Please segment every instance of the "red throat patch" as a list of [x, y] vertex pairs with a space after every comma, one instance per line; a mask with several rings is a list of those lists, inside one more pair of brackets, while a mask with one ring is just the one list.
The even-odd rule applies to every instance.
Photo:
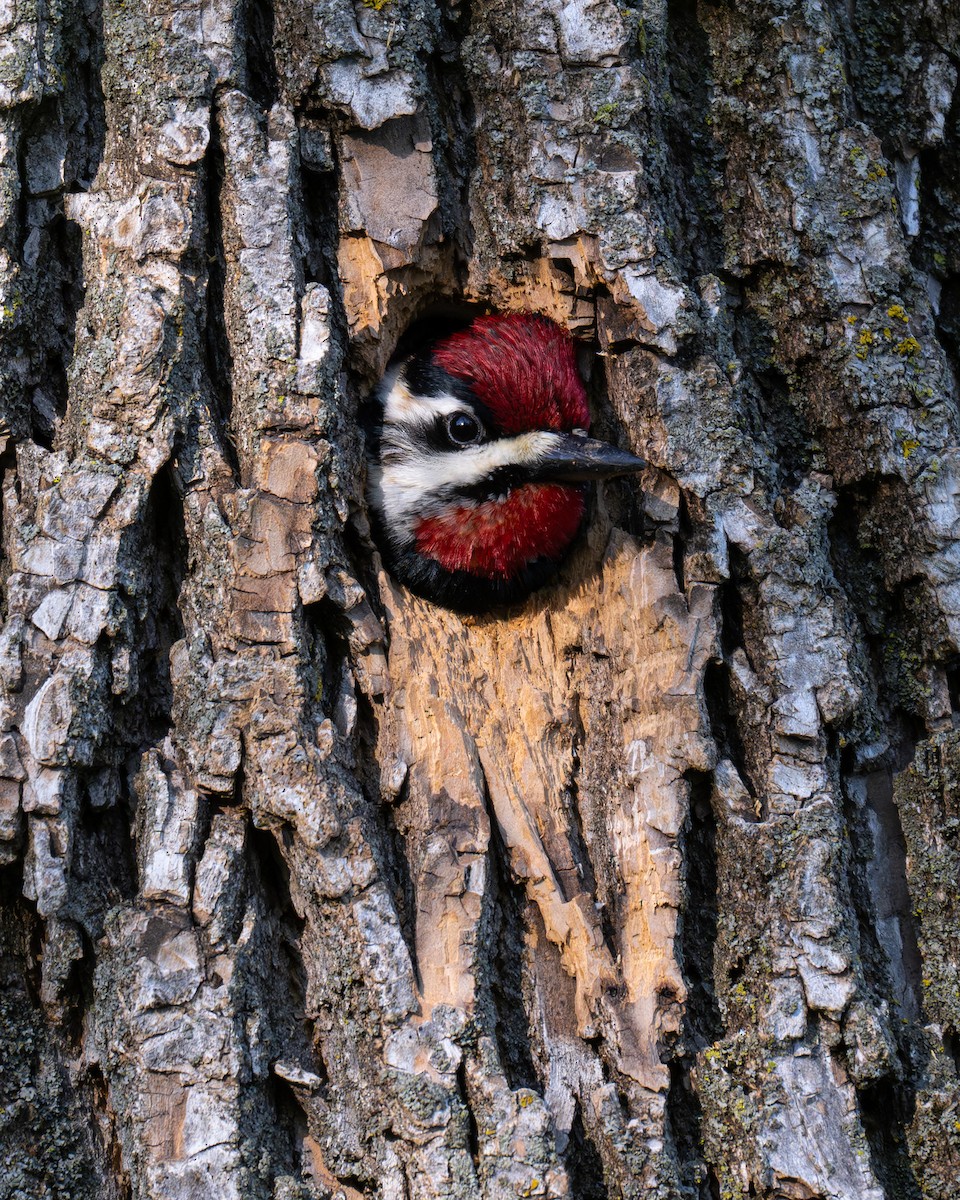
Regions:
[[527, 484], [514, 490], [503, 500], [487, 501], [475, 506], [462, 506], [440, 515], [422, 520], [415, 529], [417, 552], [436, 561], [448, 571], [461, 570], [488, 579], [511, 578], [528, 563], [540, 557], [552, 558], [560, 556], [574, 539], [582, 521], [585, 503], [582, 488], [561, 484]]

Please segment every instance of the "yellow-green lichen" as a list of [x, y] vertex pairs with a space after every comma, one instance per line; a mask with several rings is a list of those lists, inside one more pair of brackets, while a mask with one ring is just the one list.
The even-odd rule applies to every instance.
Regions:
[[909, 336], [899, 342], [895, 348], [897, 353], [903, 357], [912, 358], [919, 354], [921, 347], [919, 342], [914, 336]]
[[855, 354], [858, 359], [865, 360], [875, 340], [873, 331], [869, 328], [864, 328], [860, 333], [857, 339], [858, 348], [856, 349]]

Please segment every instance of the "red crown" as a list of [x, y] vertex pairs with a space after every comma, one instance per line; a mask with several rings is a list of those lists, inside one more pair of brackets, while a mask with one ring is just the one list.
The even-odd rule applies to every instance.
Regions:
[[502, 432], [514, 434], [536, 429], [571, 430], [590, 426], [585, 388], [577, 370], [573, 344], [569, 334], [549, 318], [528, 313], [478, 317], [465, 329], [441, 341], [434, 350], [433, 359], [444, 370], [470, 384], [478, 399], [489, 409]]

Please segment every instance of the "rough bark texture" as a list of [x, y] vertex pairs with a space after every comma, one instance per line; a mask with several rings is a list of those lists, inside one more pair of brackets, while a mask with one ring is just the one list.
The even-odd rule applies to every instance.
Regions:
[[[960, 361], [960, 11], [952, 0], [743, 0], [735, 5], [648, 0], [246, 0], [9, 0], [0, 6], [4, 630], [0, 751], [0, 1198], [449, 1198], [954, 1200], [960, 1168], [960, 730], [960, 465], [956, 374]], [[589, 535], [557, 584], [507, 616], [465, 620], [410, 598], [380, 573], [365, 523], [357, 408], [412, 320], [458, 303], [547, 312], [581, 337], [598, 431], [654, 463], [640, 483], [613, 484], [595, 503]]]

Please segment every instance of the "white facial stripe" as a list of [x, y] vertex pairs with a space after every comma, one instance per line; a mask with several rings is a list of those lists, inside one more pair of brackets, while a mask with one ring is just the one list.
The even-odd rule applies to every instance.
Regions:
[[397, 486], [437, 489], [443, 487], [469, 486], [501, 467], [535, 465], [559, 440], [556, 434], [538, 431], [449, 452], [434, 452], [419, 450], [397, 462], [392, 461], [384, 465], [384, 477]]
[[411, 393], [404, 379], [400, 377], [395, 380], [388, 393], [384, 402], [384, 420], [386, 425], [409, 426], [428, 426], [434, 422], [438, 415], [451, 415], [468, 409], [464, 402], [449, 394], [443, 394], [429, 398], [415, 395]]
[[[529, 432], [478, 446], [446, 452], [425, 451], [403, 437], [401, 431], [387, 433], [391, 440], [393, 452], [381, 458], [381, 463], [370, 472], [371, 495], [384, 514], [386, 527], [402, 541], [412, 536], [416, 522], [445, 510], [450, 505], [449, 490], [472, 485], [501, 467], [536, 465], [557, 443], [560, 435], [546, 431]], [[473, 502], [464, 499], [460, 503], [469, 507]]]

